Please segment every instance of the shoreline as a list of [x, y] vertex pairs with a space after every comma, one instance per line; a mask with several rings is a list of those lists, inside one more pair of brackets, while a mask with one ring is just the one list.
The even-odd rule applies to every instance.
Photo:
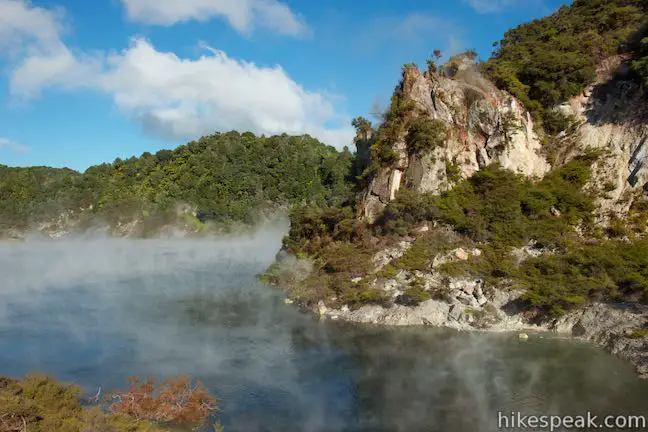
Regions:
[[528, 323], [524, 314], [520, 312], [509, 315], [501, 306], [497, 308], [497, 313], [502, 320], [490, 325], [478, 322], [471, 314], [461, 314], [449, 312], [460, 307], [449, 308], [446, 315], [439, 314], [439, 309], [445, 310], [444, 301], [428, 300], [417, 306], [392, 305], [388, 308], [378, 305], [366, 305], [354, 310], [344, 307], [337, 309], [328, 308], [321, 301], [316, 305], [309, 305], [286, 298], [285, 302], [322, 320], [342, 321], [347, 323], [410, 327], [421, 326], [453, 329], [464, 332], [501, 333], [518, 333], [523, 340], [527, 334], [550, 334], [560, 338], [591, 343], [596, 347], [631, 364], [639, 379], [648, 379], [648, 335], [634, 333], [638, 327], [648, 322], [648, 307], [639, 304], [623, 303], [616, 304], [602, 303], [593, 303], [581, 309], [575, 310], [557, 318], [544, 317], [538, 324]]

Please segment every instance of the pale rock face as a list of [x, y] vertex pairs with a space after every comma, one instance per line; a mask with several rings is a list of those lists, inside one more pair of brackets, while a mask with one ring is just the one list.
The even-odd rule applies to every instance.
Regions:
[[447, 182], [445, 159], [445, 148], [437, 148], [422, 155], [414, 155], [410, 158], [410, 162], [406, 173], [406, 177], [409, 183], [415, 190], [426, 191], [435, 191], [442, 192], [449, 189], [451, 185]]
[[639, 84], [621, 79], [612, 80], [611, 72], [619, 72], [622, 78], [624, 72], [623, 57], [615, 56], [604, 62], [598, 69], [598, 81], [586, 89], [584, 93], [557, 107], [561, 112], [574, 116], [580, 125], [572, 138], [572, 145], [568, 147], [560, 162], [564, 162], [590, 149], [601, 150], [605, 152], [599, 163], [593, 165], [590, 187], [605, 191], [603, 197], [598, 200], [597, 206], [600, 219], [605, 219], [605, 215], [610, 212], [621, 215], [627, 212], [635, 195], [648, 190], [648, 107], [645, 88]]
[[362, 217], [373, 223], [388, 202], [395, 198], [396, 193], [403, 183], [420, 192], [440, 193], [453, 187], [447, 176], [446, 164], [456, 164], [461, 177], [467, 178], [489, 163], [497, 162], [505, 168], [530, 177], [542, 177], [551, 167], [540, 153], [540, 141], [534, 131], [530, 116], [518, 101], [510, 95], [499, 90], [479, 75], [474, 66], [470, 66], [464, 62], [454, 77], [421, 75], [418, 71], [407, 73], [403, 85], [404, 96], [413, 101], [421, 114], [430, 118], [443, 121], [449, 130], [449, 135], [444, 145], [418, 154], [408, 154], [404, 136], [392, 145], [397, 157], [393, 166], [381, 168], [363, 198]]
[[[408, 155], [404, 137], [392, 145], [398, 156], [394, 166], [381, 168], [365, 195], [362, 208], [363, 218], [372, 223], [392, 198], [402, 183], [420, 192], [440, 193], [453, 187], [446, 174], [446, 163], [455, 163], [461, 177], [467, 178], [488, 164], [496, 162], [505, 168], [529, 177], [542, 177], [552, 167], [540, 153], [541, 143], [534, 131], [532, 119], [520, 102], [510, 95], [497, 89], [477, 73], [474, 67], [462, 62], [458, 72], [452, 77], [414, 73], [407, 74], [403, 87], [406, 97], [412, 100], [423, 116], [443, 121], [451, 132], [443, 146], [418, 154]], [[604, 223], [609, 213], [620, 215], [626, 214], [637, 194], [648, 192], [648, 107], [645, 87], [624, 78], [627, 68], [621, 55], [604, 60], [599, 68], [597, 82], [576, 97], [555, 108], [566, 114], [573, 115], [579, 125], [575, 130], [563, 135], [556, 164], [560, 165], [591, 149], [603, 150], [605, 154], [592, 168], [592, 176], [588, 187], [604, 192], [597, 202], [598, 221]], [[613, 73], [617, 73], [617, 78], [612, 79]]]
[[438, 268], [442, 264], [459, 260], [463, 261], [467, 260], [473, 256], [481, 256], [481, 250], [476, 248], [472, 250], [466, 250], [463, 248], [457, 248], [445, 254], [438, 254], [433, 258], [432, 267], [434, 269]]
[[402, 177], [402, 171], [398, 169], [396, 169], [391, 173], [390, 182], [390, 186], [389, 184], [390, 189], [389, 191], [390, 201], [394, 199], [395, 199], [395, 195], [399, 188]]
[[383, 249], [377, 253], [373, 256], [373, 261], [375, 265], [375, 271], [379, 271], [381, 269], [386, 265], [392, 261], [401, 257], [412, 245], [413, 241], [404, 240], [392, 247]]
[[610, 352], [633, 363], [641, 377], [648, 378], [648, 336], [632, 337], [632, 332], [638, 329], [644, 328], [648, 314], [648, 308], [640, 305], [621, 304], [615, 305], [596, 303], [584, 309], [572, 312], [562, 317], [555, 322], [552, 327], [554, 331], [571, 335], [593, 341], [598, 345], [603, 347]]

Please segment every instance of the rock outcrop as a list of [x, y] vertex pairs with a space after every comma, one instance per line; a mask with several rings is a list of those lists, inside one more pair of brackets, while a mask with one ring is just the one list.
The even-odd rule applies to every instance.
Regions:
[[[436, 254], [428, 271], [400, 269], [390, 276], [379, 276], [383, 268], [399, 259], [412, 245], [414, 239], [410, 238], [379, 252], [374, 256], [375, 268], [373, 274], [377, 277], [369, 278], [369, 285], [382, 291], [392, 301], [382, 305], [365, 305], [353, 310], [345, 305], [338, 309], [327, 307], [324, 301], [311, 305], [302, 304], [301, 307], [317, 314], [320, 318], [370, 324], [397, 326], [413, 326], [418, 325], [444, 327], [465, 331], [514, 332], [550, 332], [591, 341], [600, 347], [632, 363], [641, 377], [648, 379], [648, 306], [634, 303], [592, 303], [583, 308], [574, 310], [558, 318], [538, 314], [527, 308], [521, 298], [525, 291], [505, 286], [495, 287], [478, 278], [452, 277], [440, 270], [440, 266], [449, 262], [464, 261], [483, 253], [478, 249], [457, 248]], [[400, 300], [406, 290], [415, 281], [432, 297], [415, 305], [405, 305]], [[302, 269], [291, 273], [292, 277], [302, 281], [312, 269], [309, 262], [293, 259], [287, 262], [291, 269]], [[513, 250], [513, 256], [522, 259], [550, 252], [537, 249], [533, 243], [525, 247]]]
[[414, 103], [420, 115], [442, 121], [450, 130], [444, 145], [418, 153], [407, 152], [405, 131], [391, 145], [397, 156], [395, 163], [380, 168], [362, 197], [360, 216], [371, 223], [376, 219], [401, 186], [406, 184], [416, 191], [438, 193], [451, 188], [454, 182], [447, 170], [449, 163], [460, 177], [467, 178], [484, 166], [496, 161], [505, 168], [530, 177], [543, 177], [554, 166], [562, 165], [576, 156], [591, 150], [603, 151], [599, 162], [593, 166], [589, 187], [600, 193], [597, 203], [599, 222], [605, 222], [610, 214], [622, 217], [627, 213], [637, 195], [648, 192], [648, 105], [646, 101], [646, 90], [642, 84], [628, 77], [627, 57], [615, 56], [599, 65], [597, 80], [580, 95], [554, 108], [572, 119], [572, 125], [553, 139], [551, 165], [546, 156], [530, 115], [519, 101], [508, 93], [498, 90], [478, 72], [476, 66], [465, 58], [460, 58], [450, 73], [447, 66], [442, 73], [421, 73], [415, 68], [404, 73], [401, 88], [403, 97]]
[[391, 145], [396, 154], [396, 162], [379, 170], [363, 197], [362, 216], [370, 222], [374, 221], [388, 202], [394, 199], [396, 191], [405, 183], [417, 191], [437, 193], [448, 189], [452, 183], [447, 171], [448, 164], [453, 164], [461, 177], [469, 177], [482, 167], [496, 161], [503, 167], [528, 176], [541, 177], [550, 169], [550, 165], [540, 153], [540, 141], [534, 130], [531, 117], [519, 101], [509, 94], [497, 89], [480, 75], [472, 61], [464, 57], [455, 59], [456, 65], [451, 72], [440, 74], [427, 72], [423, 74], [413, 67], [404, 73], [402, 85], [402, 96], [405, 100], [412, 101], [420, 115], [441, 121], [447, 126], [449, 133], [443, 146], [418, 153], [409, 153], [405, 141], [407, 131]]
[[581, 94], [556, 108], [565, 114], [572, 116], [578, 126], [570, 133], [565, 133], [562, 141], [558, 147], [561, 153], [556, 163], [562, 163], [577, 155], [591, 149], [605, 151], [599, 163], [593, 166], [591, 186], [603, 187], [605, 193], [598, 201], [598, 212], [602, 218], [611, 213], [615, 215], [625, 215], [638, 193], [648, 192], [648, 103], [646, 103], [646, 90], [642, 84], [628, 77], [627, 57], [615, 56], [602, 63], [598, 69], [598, 79]]

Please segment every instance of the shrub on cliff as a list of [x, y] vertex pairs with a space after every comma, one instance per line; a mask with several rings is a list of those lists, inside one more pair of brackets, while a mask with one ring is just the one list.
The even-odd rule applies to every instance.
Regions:
[[447, 137], [447, 129], [443, 121], [436, 119], [431, 119], [427, 117], [417, 117], [409, 126], [406, 141], [407, 148], [410, 153], [420, 153], [424, 151], [428, 151], [443, 145]]
[[406, 250], [404, 254], [393, 262], [393, 268], [400, 269], [411, 271], [426, 271], [430, 270], [432, 261], [437, 254], [459, 246], [462, 242], [456, 236], [444, 230], [439, 230], [435, 229], [427, 232], [416, 239], [409, 249]]
[[356, 219], [352, 209], [348, 207], [337, 208], [333, 207], [323, 207], [307, 205], [293, 207], [289, 213], [290, 229], [283, 242], [286, 249], [294, 254], [301, 253], [312, 255], [317, 255], [329, 244], [336, 241], [351, 242], [361, 242], [366, 236], [364, 223]]
[[423, 285], [422, 281], [416, 279], [410, 283], [410, 284], [405, 290], [402, 295], [397, 298], [396, 302], [408, 306], [416, 306], [425, 301], [431, 298], [430, 292], [426, 291]]
[[430, 194], [423, 194], [417, 193], [407, 188], [401, 188], [397, 193], [395, 201], [390, 201], [377, 220], [374, 225], [374, 231], [379, 234], [384, 235], [407, 235], [412, 228], [417, 224], [423, 221], [436, 219], [440, 214], [435, 204], [435, 197]]

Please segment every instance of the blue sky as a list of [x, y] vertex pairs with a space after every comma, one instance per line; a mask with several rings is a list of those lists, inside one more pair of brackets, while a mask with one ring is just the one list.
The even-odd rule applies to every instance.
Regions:
[[412, 62], [422, 65], [436, 47], [446, 55], [469, 48], [476, 48], [483, 60], [490, 55], [493, 41], [499, 40], [507, 29], [552, 12], [568, 0], [158, 0], [0, 0], [0, 163], [11, 165], [45, 165], [83, 170], [93, 164], [173, 147], [209, 132], [236, 129], [264, 133], [308, 133], [334, 146], [352, 145], [350, 119], [360, 114], [368, 117], [376, 103], [384, 108], [398, 79], [402, 64]]

